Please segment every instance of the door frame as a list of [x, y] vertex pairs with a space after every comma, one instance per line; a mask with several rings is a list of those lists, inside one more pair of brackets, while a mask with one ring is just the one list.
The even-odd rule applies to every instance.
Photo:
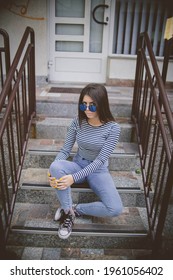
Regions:
[[[114, 11], [113, 6], [115, 5], [114, 1], [109, 0], [105, 0], [105, 4], [110, 4], [109, 12], [105, 8], [104, 19], [108, 16], [109, 20], [103, 31], [103, 38], [104, 38], [102, 47], [103, 51], [102, 53], [89, 53], [89, 44], [84, 44], [84, 50], [82, 53], [78, 52], [58, 52], [58, 56], [59, 61], [57, 66], [55, 60], [57, 52], [53, 51], [55, 48], [55, 40], [50, 38], [54, 38], [52, 25], [57, 22], [56, 18], [52, 19], [51, 14], [55, 13], [55, 0], [50, 0], [48, 6], [49, 4], [49, 23], [48, 27], [49, 33], [49, 53], [48, 55], [49, 59], [48, 63], [49, 81], [52, 82], [58, 82], [81, 83], [96, 82], [105, 83], [107, 77], [108, 57], [112, 44], [112, 37], [109, 35], [112, 34], [113, 29], [112, 25], [113, 23], [112, 16]], [[81, 19], [84, 21], [90, 17], [90, 0], [85, 0], [85, 19]], [[85, 26], [85, 33], [83, 37], [84, 42], [89, 42], [89, 32], [90, 26]], [[74, 61], [76, 68], [76, 72], [70, 72], [69, 70], [73, 65]], [[70, 60], [68, 71], [67, 70], [64, 62], [69, 62], [66, 60]], [[85, 71], [83, 73], [80, 69], [80, 65], [81, 67], [83, 62]], [[58, 67], [57, 73], [54, 71], [55, 67]], [[79, 23], [81, 20], [79, 18]], [[88, 65], [88, 68], [85, 66]], [[61, 20], [62, 23], [62, 17]]]

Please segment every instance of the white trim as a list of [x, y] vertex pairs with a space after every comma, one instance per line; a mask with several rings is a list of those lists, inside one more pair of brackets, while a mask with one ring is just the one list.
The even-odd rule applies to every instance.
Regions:
[[64, 24], [62, 23], [67, 24], [84, 24], [85, 22], [85, 18], [69, 18], [71, 17], [66, 18], [62, 17], [57, 17], [59, 18], [55, 18], [55, 23], [60, 23]]
[[[137, 55], [132, 55], [118, 54], [111, 54], [107, 57], [110, 58], [120, 58], [125, 59], [123, 58], [132, 59], [136, 59], [137, 57]], [[155, 57], [157, 61], [163, 61], [164, 59], [164, 57], [156, 56]], [[147, 56], [147, 59], [149, 59], [149, 56]]]
[[89, 46], [90, 30], [90, 24], [86, 24], [88, 23], [87, 20], [88, 19], [90, 18], [90, 14], [89, 12], [91, 8], [91, 2], [90, 0], [86, 0], [85, 3], [85, 19], [84, 34], [85, 38], [84, 47], [84, 53], [89, 53]]
[[84, 36], [82, 35], [74, 35], [76, 36], [72, 35], [56, 35], [54, 36], [55, 40], [60, 40], [69, 42], [67, 41], [79, 41], [80, 43], [80, 41], [84, 42]]
[[113, 49], [114, 35], [113, 37], [114, 32], [115, 18], [115, 8], [116, 0], [115, 1], [111, 1], [110, 3], [111, 9], [110, 13], [109, 26], [110, 24], [109, 33], [109, 45], [108, 54], [112, 55], [111, 54], [113, 53]]

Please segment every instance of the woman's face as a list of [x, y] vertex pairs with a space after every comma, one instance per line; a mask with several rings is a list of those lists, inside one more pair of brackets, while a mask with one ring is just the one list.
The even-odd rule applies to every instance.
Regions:
[[82, 102], [83, 103], [87, 105], [87, 109], [84, 111], [88, 119], [93, 119], [97, 118], [98, 120], [98, 115], [97, 111], [95, 112], [90, 111], [88, 106], [91, 105], [95, 104], [93, 100], [90, 96], [86, 95], [85, 95]]

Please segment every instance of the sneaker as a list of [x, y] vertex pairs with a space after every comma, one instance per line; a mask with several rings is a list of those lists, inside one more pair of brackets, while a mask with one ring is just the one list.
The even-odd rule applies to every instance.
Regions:
[[62, 208], [58, 208], [56, 212], [54, 217], [54, 221], [62, 221], [62, 223], [65, 217], [65, 213], [63, 209]]
[[69, 212], [69, 213], [64, 215], [66, 216], [63, 222], [60, 226], [58, 232], [58, 236], [62, 239], [67, 239], [71, 234], [73, 225], [74, 225], [75, 216], [74, 216]]
[[82, 214], [78, 213], [77, 209], [76, 211], [77, 204], [73, 204], [72, 207], [76, 218], [80, 217], [81, 215]]
[[[65, 214], [64, 210], [62, 208], [58, 208], [56, 212], [54, 217], [54, 221], [58, 221], [63, 222]], [[75, 216], [76, 218], [77, 216], [77, 218], [81, 216], [82, 215], [78, 213], [76, 209], [77, 204], [73, 204], [72, 206]]]

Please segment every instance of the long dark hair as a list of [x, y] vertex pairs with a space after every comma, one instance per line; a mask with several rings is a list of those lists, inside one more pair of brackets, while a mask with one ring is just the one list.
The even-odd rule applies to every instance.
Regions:
[[97, 111], [99, 118], [100, 122], [105, 123], [109, 122], [110, 121], [115, 121], [115, 120], [110, 110], [107, 92], [106, 88], [102, 85], [101, 84], [91, 83], [82, 89], [79, 99], [78, 108], [78, 114], [80, 126], [84, 119], [87, 120], [87, 117], [85, 113], [79, 109], [79, 106], [83, 101], [84, 96], [87, 95], [92, 98], [93, 102], [95, 103], [97, 107]]

